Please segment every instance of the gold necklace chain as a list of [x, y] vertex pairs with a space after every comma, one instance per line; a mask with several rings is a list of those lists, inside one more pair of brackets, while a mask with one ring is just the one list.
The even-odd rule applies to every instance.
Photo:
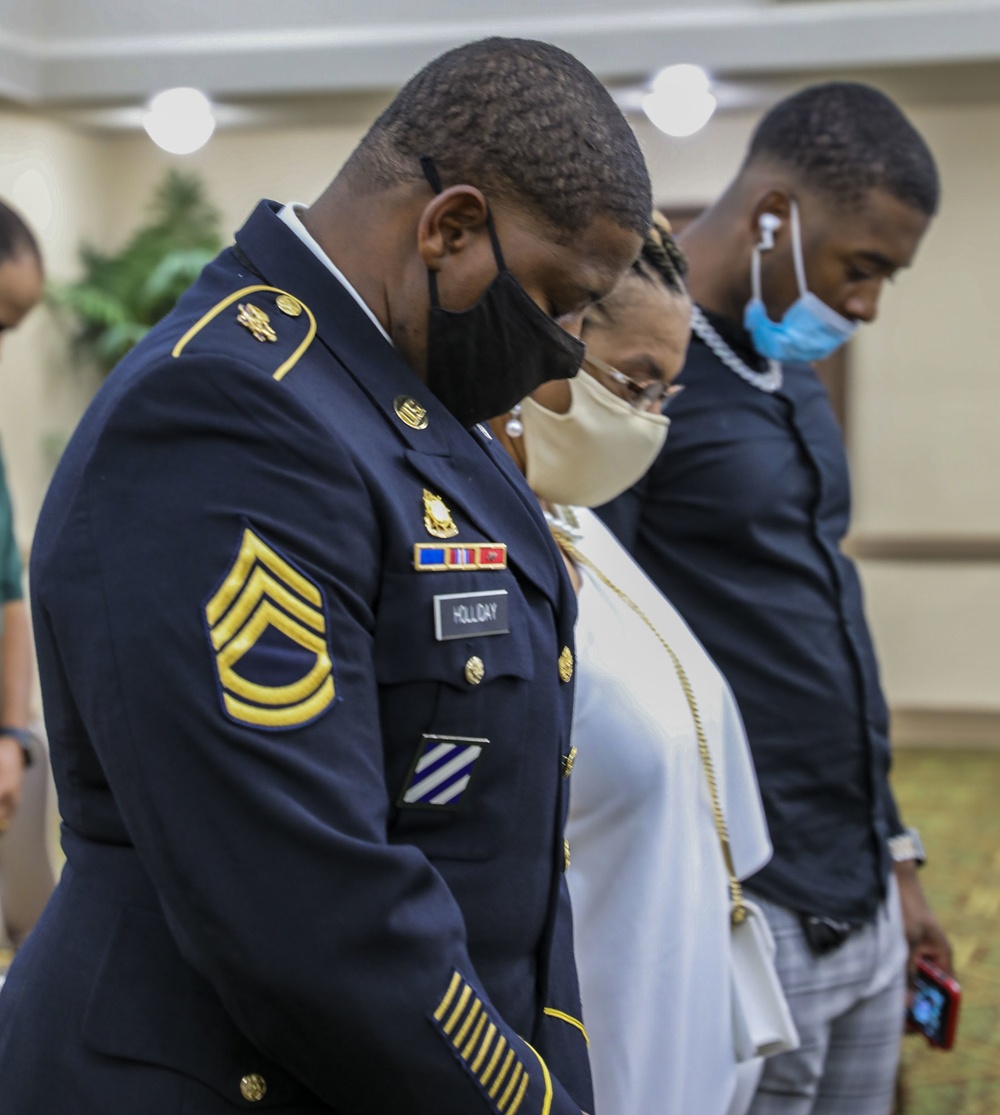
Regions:
[[720, 804], [714, 768], [692, 685], [678, 656], [638, 605], [597, 567], [594, 562], [581, 552], [567, 533], [550, 523], [550, 529], [557, 544], [570, 560], [587, 568], [637, 615], [660, 643], [670, 659], [689, 707], [694, 725], [699, 751], [709, 787], [713, 817], [729, 879], [731, 902], [731, 921], [733, 925], [741, 924], [747, 915], [742, 886], [735, 872], [727, 826]]

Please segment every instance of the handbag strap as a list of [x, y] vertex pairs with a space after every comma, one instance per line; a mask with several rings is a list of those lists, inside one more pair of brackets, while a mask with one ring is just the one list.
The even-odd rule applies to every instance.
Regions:
[[713, 817], [729, 879], [731, 902], [731, 921], [733, 925], [740, 925], [748, 916], [742, 886], [735, 872], [728, 831], [720, 803], [714, 768], [692, 685], [678, 656], [643, 611], [627, 594], [611, 581], [595, 563], [580, 551], [569, 534], [554, 523], [550, 523], [550, 530], [558, 546], [569, 559], [588, 569], [638, 616], [660, 643], [670, 659], [689, 707], [694, 725], [699, 751], [709, 787]]

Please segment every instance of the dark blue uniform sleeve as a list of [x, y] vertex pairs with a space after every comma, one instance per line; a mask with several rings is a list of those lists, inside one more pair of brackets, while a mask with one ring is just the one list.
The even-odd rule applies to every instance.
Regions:
[[[187, 961], [210, 982], [246, 1038], [341, 1113], [560, 1115], [580, 1112], [541, 1060], [497, 1015], [469, 959], [462, 914], [440, 875], [416, 847], [386, 841], [388, 811], [373, 644], [381, 549], [377, 518], [352, 461], [306, 409], [236, 362], [184, 357], [152, 372], [116, 406], [80, 481], [85, 499], [75, 500], [71, 539], [58, 560], [101, 589], [82, 607], [73, 584], [46, 597], [66, 670], [126, 827], [156, 887], [175, 940]], [[267, 607], [280, 616], [267, 628]]]

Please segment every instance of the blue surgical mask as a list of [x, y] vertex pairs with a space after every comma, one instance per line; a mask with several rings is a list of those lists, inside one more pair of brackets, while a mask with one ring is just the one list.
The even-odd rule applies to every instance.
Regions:
[[791, 205], [792, 246], [799, 296], [778, 323], [770, 319], [761, 296], [760, 262], [761, 246], [755, 246], [752, 263], [752, 298], [747, 304], [744, 315], [744, 325], [751, 337], [756, 351], [764, 357], [784, 362], [811, 362], [828, 356], [853, 336], [859, 323], [846, 319], [807, 289], [802, 252], [798, 208], [793, 199]]

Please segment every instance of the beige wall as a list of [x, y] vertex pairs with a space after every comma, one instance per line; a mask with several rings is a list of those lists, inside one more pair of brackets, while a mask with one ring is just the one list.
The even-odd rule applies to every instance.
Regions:
[[[1000, 223], [996, 218], [996, 184], [1000, 170], [1000, 107], [983, 105], [918, 109], [911, 114], [939, 158], [943, 184], [943, 208], [926, 238], [914, 268], [887, 291], [878, 327], [863, 331], [858, 341], [852, 389], [851, 428], [858, 532], [1000, 534], [1000, 384], [996, 355], [1000, 350], [1000, 317], [991, 303], [997, 287]], [[873, 628], [880, 648], [887, 691], [895, 706], [941, 706], [1000, 709], [1000, 565], [866, 563], [863, 567]]]
[[[994, 384], [993, 354], [1000, 350], [1000, 316], [985, 305], [995, 289], [1000, 240], [994, 197], [1000, 174], [1000, 105], [941, 105], [911, 111], [940, 158], [944, 182], [944, 208], [922, 248], [916, 267], [885, 292], [881, 321], [853, 344], [850, 427], [857, 530], [865, 532], [1000, 532], [1000, 392]], [[228, 231], [236, 229], [259, 196], [309, 201], [320, 191], [365, 129], [354, 105], [338, 125], [223, 131], [200, 153], [179, 161], [158, 152], [141, 133], [98, 139], [31, 116], [0, 115], [0, 194], [17, 198], [39, 225], [52, 272], [66, 275], [73, 267], [73, 245], [84, 234], [114, 245], [131, 230], [168, 165], [188, 166], [203, 175]], [[862, 570], [891, 704], [1000, 709], [1000, 567], [926, 566], [866, 563]], [[70, 374], [49, 320], [40, 314], [6, 343], [0, 368], [0, 428], [19, 508], [19, 535], [27, 541], [47, 476], [46, 444], [68, 431], [86, 393], [81, 377]], [[751, 113], [720, 116], [696, 137], [671, 141], [648, 126], [638, 126], [661, 202], [684, 205], [710, 202], [735, 172], [755, 118]], [[29, 171], [45, 184], [34, 213], [15, 187]]]
[[154, 189], [170, 167], [180, 167], [200, 174], [214, 203], [221, 211], [223, 228], [227, 236], [236, 231], [262, 196], [281, 201], [311, 202], [327, 184], [365, 131], [361, 125], [349, 125], [341, 127], [288, 129], [242, 129], [218, 132], [207, 147], [184, 159], [172, 157], [154, 147], [144, 134], [118, 138], [110, 142], [109, 155], [116, 172], [108, 196], [126, 229], [139, 220]]
[[996, 220], [997, 176], [1000, 171], [1000, 107], [967, 107], [914, 112], [913, 117], [940, 160], [944, 203], [922, 246], [914, 267], [887, 290], [877, 328], [862, 331], [857, 343], [854, 403], [851, 416], [852, 448], [857, 459], [856, 523], [859, 531], [946, 532], [1000, 532], [1000, 443], [1000, 384], [995, 354], [1000, 353], [1000, 316], [993, 307], [1000, 256], [1000, 221]]

